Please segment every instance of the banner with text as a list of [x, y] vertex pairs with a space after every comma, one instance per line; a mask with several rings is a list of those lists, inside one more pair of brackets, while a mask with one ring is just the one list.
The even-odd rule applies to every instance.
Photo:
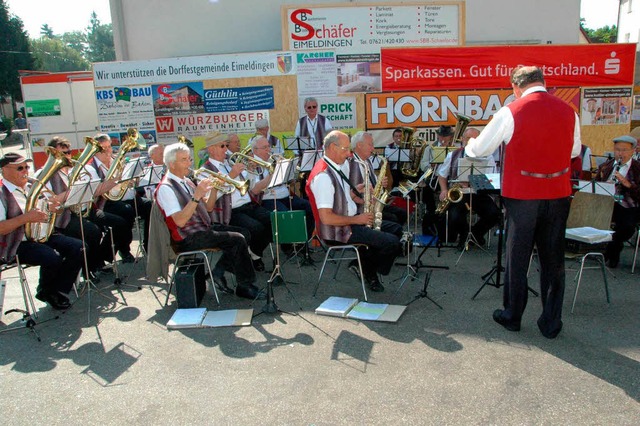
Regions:
[[284, 50], [332, 49], [336, 52], [339, 65], [337, 82], [339, 93], [381, 91], [379, 55], [382, 46], [457, 46], [462, 44], [464, 28], [464, 2], [451, 2], [386, 4], [330, 5], [326, 6], [312, 5], [282, 6], [282, 37]]
[[[333, 129], [354, 129], [356, 126], [356, 101], [355, 97], [347, 96], [336, 96], [332, 97], [326, 97], [318, 98], [318, 113], [326, 117], [331, 123]], [[304, 98], [300, 97], [298, 103], [300, 116], [306, 115], [304, 107]]]
[[584, 45], [495, 46], [486, 47], [420, 48], [381, 48], [382, 80], [382, 90], [387, 91], [406, 91], [436, 89], [459, 89], [506, 88], [510, 87], [510, 73], [517, 65], [536, 65], [543, 69], [547, 87], [606, 86], [618, 86], [633, 85], [636, 44], [592, 44]]
[[581, 125], [603, 125], [628, 124], [630, 121], [632, 105], [632, 88], [589, 88], [583, 90], [583, 95], [581, 121]]
[[313, 96], [334, 96], [337, 94], [336, 73], [336, 56], [334, 51], [311, 51], [309, 52], [299, 52], [295, 53], [297, 68], [297, 76], [298, 96], [306, 97]]
[[296, 65], [290, 52], [255, 52], [255, 53], [168, 58], [139, 61], [128, 61], [97, 63], [93, 64], [94, 83], [96, 87], [123, 85], [156, 84], [168, 82], [183, 82], [230, 78], [262, 77], [269, 76], [296, 75]]
[[[457, 124], [455, 114], [461, 114], [471, 117], [471, 126], [485, 126], [500, 108], [514, 100], [513, 92], [509, 90], [501, 90], [415, 92], [372, 94], [365, 94], [366, 118], [366, 129], [388, 129], [403, 126], [418, 128]], [[580, 90], [576, 88], [564, 88], [562, 89], [549, 89], [550, 93], [562, 99], [573, 107], [577, 113], [580, 101]]]
[[96, 90], [96, 101], [101, 132], [110, 133], [115, 133], [126, 132], [128, 128], [135, 128], [142, 132], [155, 132], [155, 125], [152, 92], [151, 86], [127, 86], [104, 88]]

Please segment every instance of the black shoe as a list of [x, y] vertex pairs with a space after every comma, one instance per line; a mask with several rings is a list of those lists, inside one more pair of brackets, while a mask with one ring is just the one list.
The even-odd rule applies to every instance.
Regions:
[[558, 335], [562, 329], [563, 323], [562, 325], [562, 321], [560, 321], [560, 326], [556, 329], [552, 331], [548, 331], [544, 324], [542, 320], [542, 318], [539, 318], [537, 322], [538, 327], [540, 331], [543, 336], [549, 339], [555, 339]]
[[377, 277], [373, 277], [369, 279], [367, 279], [368, 286], [371, 291], [376, 292], [382, 292], [384, 291], [384, 287], [380, 282]]
[[122, 263], [133, 263], [135, 260], [134, 256], [130, 253], [124, 253], [122, 254], [121, 255]]
[[236, 296], [248, 299], [255, 300], [266, 300], [266, 294], [258, 289], [256, 286], [251, 284], [247, 286], [237, 286], [235, 292]]
[[234, 290], [228, 286], [228, 284], [225, 277], [223, 276], [214, 276], [213, 278], [214, 286], [215, 284], [217, 290], [224, 292], [222, 293], [230, 294], [234, 294]]
[[34, 296], [39, 300], [48, 304], [55, 310], [65, 310], [70, 307], [70, 303], [67, 297], [57, 293], [52, 293], [40, 291]]
[[498, 309], [493, 312], [493, 317], [494, 321], [501, 325], [506, 329], [510, 331], [520, 331], [521, 327], [520, 323], [513, 322], [506, 319], [503, 315], [504, 311], [499, 309]]
[[265, 266], [261, 258], [254, 260], [252, 260], [253, 266], [255, 271], [260, 272], [264, 271], [265, 270]]
[[608, 267], [614, 269], [618, 266], [619, 261], [619, 257], [617, 256], [612, 256], [607, 259], [605, 259], [606, 265]]

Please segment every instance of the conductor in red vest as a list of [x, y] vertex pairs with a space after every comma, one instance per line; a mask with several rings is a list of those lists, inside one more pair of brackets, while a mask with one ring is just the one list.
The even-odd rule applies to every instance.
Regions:
[[516, 100], [500, 109], [479, 136], [470, 140], [466, 147], [466, 154], [471, 157], [491, 155], [501, 144], [505, 143], [503, 160], [502, 193], [506, 210], [507, 231], [505, 281], [503, 304], [505, 309], [498, 309], [493, 314], [493, 319], [509, 331], [519, 331], [528, 296], [527, 270], [534, 243], [537, 247], [541, 265], [540, 286], [543, 310], [537, 322], [540, 331], [546, 338], [555, 338], [562, 329], [561, 317], [565, 284], [564, 255], [564, 239], [571, 194], [570, 173], [571, 159], [579, 155], [581, 148], [579, 119], [573, 108], [558, 98], [547, 93], [542, 69], [532, 66], [519, 66], [514, 69], [511, 76], [511, 84]]

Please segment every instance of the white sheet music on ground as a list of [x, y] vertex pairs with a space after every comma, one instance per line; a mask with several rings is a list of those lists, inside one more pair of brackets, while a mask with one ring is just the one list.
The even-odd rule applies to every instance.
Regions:
[[612, 240], [612, 235], [614, 231], [608, 230], [603, 230], [590, 227], [581, 227], [577, 228], [567, 228], [566, 230], [565, 237], [577, 241], [594, 244], [597, 243], [607, 242]]

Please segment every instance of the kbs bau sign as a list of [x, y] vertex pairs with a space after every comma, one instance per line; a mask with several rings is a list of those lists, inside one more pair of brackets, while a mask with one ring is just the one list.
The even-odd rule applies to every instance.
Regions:
[[[403, 126], [408, 126], [417, 128], [456, 124], [455, 114], [459, 113], [468, 116], [472, 119], [471, 125], [485, 126], [499, 109], [514, 100], [513, 90], [495, 90], [473, 91], [461, 91], [421, 92], [370, 94], [365, 94], [366, 114], [366, 129], [385, 129]], [[561, 98], [578, 110], [580, 91], [576, 88], [548, 91]]]

